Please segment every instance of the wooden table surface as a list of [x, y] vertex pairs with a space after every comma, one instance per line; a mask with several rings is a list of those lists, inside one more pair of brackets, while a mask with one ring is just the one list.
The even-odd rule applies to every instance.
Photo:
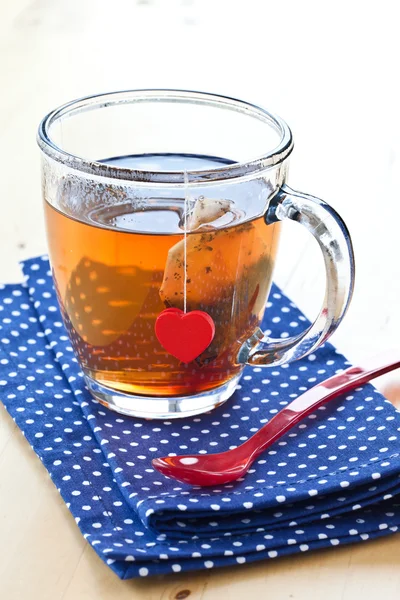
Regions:
[[[46, 112], [67, 100], [87, 94], [118, 89], [156, 87], [199, 89], [236, 96], [264, 105], [288, 120], [297, 144], [291, 162], [291, 185], [327, 199], [342, 214], [352, 232], [357, 261], [357, 283], [352, 308], [333, 340], [354, 362], [387, 346], [398, 347], [400, 286], [399, 253], [400, 199], [398, 185], [400, 165], [400, 132], [398, 80], [399, 43], [395, 1], [275, 2], [265, 0], [0, 0], [0, 159], [1, 169], [0, 278], [4, 282], [20, 280], [18, 260], [46, 251], [41, 211], [39, 158], [35, 142], [36, 125]], [[6, 600], [177, 599], [203, 600], [255, 598], [318, 600], [396, 599], [400, 596], [400, 537], [395, 535], [378, 541], [228, 569], [121, 582], [98, 558], [82, 537], [46, 472], [4, 409], [0, 406], [0, 598]], [[275, 279], [310, 317], [316, 314], [323, 292], [322, 262], [315, 243], [294, 224], [286, 225]], [[399, 401], [400, 374], [395, 374], [377, 382], [393, 401]]]

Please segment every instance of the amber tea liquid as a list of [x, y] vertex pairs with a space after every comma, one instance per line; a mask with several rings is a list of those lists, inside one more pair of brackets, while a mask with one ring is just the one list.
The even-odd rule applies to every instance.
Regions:
[[[148, 201], [135, 211], [130, 204], [102, 205], [100, 197], [97, 207], [85, 213], [78, 198], [74, 198], [67, 210], [60, 212], [45, 201], [45, 209], [51, 260], [55, 283], [64, 321], [84, 373], [103, 385], [128, 393], [153, 396], [175, 396], [195, 394], [218, 387], [237, 375], [243, 367], [235, 361], [240, 346], [259, 326], [269, 291], [279, 235], [279, 224], [266, 225], [262, 216], [247, 222], [245, 215], [233, 212], [228, 220], [206, 225], [186, 235], [186, 269], [183, 261], [184, 233], [182, 226], [185, 206], [184, 198], [165, 201]], [[154, 328], [156, 317], [168, 306], [183, 308], [185, 290], [187, 310], [203, 310], [212, 316], [216, 329], [215, 337], [209, 348], [194, 361], [186, 365], [166, 352], [155, 337]], [[160, 169], [160, 160], [166, 171], [220, 166], [217, 161], [197, 157], [163, 156], [144, 157], [131, 157], [113, 159], [109, 162], [149, 169]]]

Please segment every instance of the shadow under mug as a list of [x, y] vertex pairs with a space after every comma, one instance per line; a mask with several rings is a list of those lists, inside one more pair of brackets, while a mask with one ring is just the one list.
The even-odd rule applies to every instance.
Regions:
[[[344, 222], [330, 206], [315, 197], [292, 190], [286, 183], [288, 160], [293, 148], [292, 134], [285, 122], [261, 108], [239, 100], [204, 93], [173, 90], [136, 90], [93, 96], [74, 101], [51, 112], [39, 125], [38, 141], [42, 154], [43, 191], [50, 258], [56, 290], [67, 332], [91, 393], [98, 401], [121, 413], [149, 418], [171, 418], [200, 414], [226, 401], [233, 393], [245, 365], [275, 366], [301, 358], [316, 349], [336, 329], [348, 308], [354, 284], [354, 259], [350, 237]], [[315, 322], [299, 335], [282, 339], [266, 338], [260, 328], [271, 283], [282, 220], [291, 219], [305, 226], [320, 244], [326, 269], [326, 292], [322, 308]], [[216, 331], [210, 344], [188, 363], [171, 354], [159, 340], [154, 329], [157, 318], [167, 307], [188, 312], [203, 311], [212, 318]], [[172, 342], [179, 348], [179, 330], [172, 330]]]

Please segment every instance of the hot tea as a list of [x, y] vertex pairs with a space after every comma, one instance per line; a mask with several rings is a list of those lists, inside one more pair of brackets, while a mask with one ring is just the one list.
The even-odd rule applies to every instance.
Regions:
[[[105, 203], [100, 189], [93, 188], [91, 203], [81, 201], [74, 186], [66, 179], [60, 194], [60, 210], [45, 202], [46, 218], [55, 283], [64, 321], [82, 368], [86, 375], [105, 386], [128, 393], [161, 396], [174, 396], [194, 394], [220, 386], [239, 373], [244, 366], [237, 363], [237, 355], [241, 345], [260, 324], [270, 286], [279, 235], [279, 223], [267, 226], [262, 216], [248, 220], [229, 198], [218, 199], [190, 198], [189, 206], [185, 195], [168, 200], [148, 199], [137, 206], [126, 202]], [[169, 306], [189, 311], [200, 310], [210, 315], [215, 323], [215, 336], [209, 347], [196, 359], [187, 364], [181, 362], [162, 347], [155, 334], [155, 322], [159, 314]], [[146, 165], [171, 169], [171, 161], [188, 166], [188, 156], [145, 156]], [[120, 164], [143, 165], [144, 157], [126, 157], [106, 161]], [[204, 163], [220, 166], [217, 162], [192, 156], [189, 168], [202, 168]], [[185, 221], [189, 230], [184, 232]]]
[[[51, 262], [62, 315], [77, 359], [83, 371], [88, 390], [97, 401], [127, 416], [164, 419], [197, 415], [219, 406], [234, 394], [245, 365], [269, 367], [289, 363], [315, 351], [336, 329], [349, 306], [354, 284], [354, 258], [348, 229], [338, 214], [322, 200], [289, 188], [287, 182], [289, 158], [294, 147], [290, 128], [282, 119], [262, 108], [237, 99], [193, 91], [147, 89], [107, 93], [78, 99], [55, 109], [42, 120], [37, 135], [42, 157], [42, 182]], [[311, 328], [272, 338], [259, 327], [269, 292], [280, 231], [280, 221], [291, 220], [304, 226], [316, 239], [322, 251], [326, 274], [326, 290], [322, 307]]]

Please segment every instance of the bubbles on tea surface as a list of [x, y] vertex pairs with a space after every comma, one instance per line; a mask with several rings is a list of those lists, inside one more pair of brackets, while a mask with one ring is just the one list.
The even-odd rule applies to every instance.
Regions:
[[99, 162], [110, 165], [151, 172], [181, 172], [185, 170], [191, 172], [222, 167], [226, 165], [233, 164], [235, 161], [214, 156], [200, 155], [189, 153], [147, 153], [145, 154], [138, 154], [112, 157], [100, 160]]
[[[220, 185], [218, 194], [222, 197], [206, 197], [198, 190], [196, 197], [188, 201], [186, 214], [183, 189], [178, 186], [174, 188], [161, 187], [157, 190], [152, 185], [136, 187], [134, 183], [115, 180], [102, 182], [88, 178], [78, 178], [74, 175], [67, 175], [61, 180], [55, 205], [61, 212], [79, 221], [94, 225], [128, 232], [162, 234], [178, 234], [183, 232], [183, 223], [185, 215], [193, 221], [189, 229], [195, 229], [200, 226], [214, 228], [225, 227], [244, 219], [245, 214], [237, 208], [231, 199], [225, 199]], [[122, 167], [147, 171], [166, 171], [177, 172], [185, 170], [194, 171], [220, 167], [233, 161], [213, 157], [178, 154], [148, 154], [144, 155], [116, 157], [98, 161]]]
[[207, 198], [199, 195], [198, 199], [187, 201], [187, 210], [185, 214], [185, 198], [149, 198], [140, 203], [126, 203], [109, 206], [98, 206], [89, 211], [86, 216], [87, 220], [93, 224], [130, 232], [156, 234], [180, 234], [184, 232], [184, 224], [186, 215], [188, 232], [199, 229], [206, 230], [211, 230], [235, 224], [243, 217], [243, 213], [235, 208], [233, 202], [228, 200]]
[[180, 223], [183, 215], [183, 203], [177, 200], [151, 199], [146, 199], [148, 200], [140, 205], [130, 203], [118, 204], [114, 206], [98, 207], [90, 211], [87, 216], [89, 221], [96, 225], [101, 225], [109, 228], [113, 228], [124, 231], [153, 234], [162, 233], [168, 234], [181, 233]]

